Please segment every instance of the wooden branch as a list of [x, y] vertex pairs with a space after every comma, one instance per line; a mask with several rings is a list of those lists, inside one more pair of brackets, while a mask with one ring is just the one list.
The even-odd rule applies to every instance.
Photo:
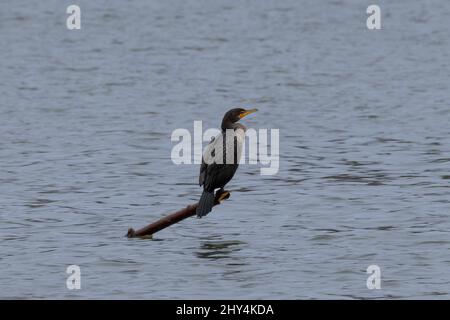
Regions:
[[[185, 208], [180, 210], [160, 219], [155, 222], [135, 231], [134, 229], [130, 228], [128, 231], [126, 236], [129, 238], [152, 238], [152, 235], [155, 233], [187, 218], [195, 215], [198, 203], [189, 205]], [[216, 192], [214, 206], [220, 204], [224, 200], [230, 198], [230, 192], [221, 189]]]

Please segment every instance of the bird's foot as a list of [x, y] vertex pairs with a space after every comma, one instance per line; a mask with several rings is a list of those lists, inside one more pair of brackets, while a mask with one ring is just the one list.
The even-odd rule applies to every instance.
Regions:
[[222, 188], [216, 192], [216, 198], [217, 203], [221, 203], [224, 200], [228, 199], [230, 196], [230, 192], [225, 190]]

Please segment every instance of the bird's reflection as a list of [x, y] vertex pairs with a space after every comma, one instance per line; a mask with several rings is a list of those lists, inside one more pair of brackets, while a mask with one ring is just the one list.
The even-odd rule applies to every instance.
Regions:
[[215, 260], [227, 258], [231, 258], [233, 252], [239, 252], [246, 243], [241, 241], [233, 240], [235, 241], [206, 241], [202, 242], [200, 246], [199, 251], [196, 252], [196, 256], [199, 258], [204, 258], [212, 260]]

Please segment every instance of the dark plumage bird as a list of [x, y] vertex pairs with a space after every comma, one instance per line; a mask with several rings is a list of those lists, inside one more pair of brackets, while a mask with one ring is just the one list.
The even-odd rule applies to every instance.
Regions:
[[203, 154], [202, 163], [200, 168], [199, 185], [204, 187], [196, 212], [197, 216], [201, 217], [206, 215], [211, 211], [214, 204], [214, 191], [219, 188], [223, 189], [226, 184], [232, 179], [238, 167], [245, 135], [246, 127], [238, 121], [244, 117], [257, 111], [257, 109], [246, 110], [241, 108], [230, 109], [224, 116], [221, 125], [222, 132], [212, 140], [206, 148]]

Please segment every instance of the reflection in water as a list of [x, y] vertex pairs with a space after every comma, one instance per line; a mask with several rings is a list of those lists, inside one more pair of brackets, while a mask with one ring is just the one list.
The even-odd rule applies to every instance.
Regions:
[[196, 257], [201, 258], [215, 260], [223, 259], [228, 258], [232, 258], [233, 256], [232, 254], [241, 250], [243, 245], [245, 245], [245, 242], [239, 241], [209, 241], [201, 243], [199, 251], [196, 252]]

